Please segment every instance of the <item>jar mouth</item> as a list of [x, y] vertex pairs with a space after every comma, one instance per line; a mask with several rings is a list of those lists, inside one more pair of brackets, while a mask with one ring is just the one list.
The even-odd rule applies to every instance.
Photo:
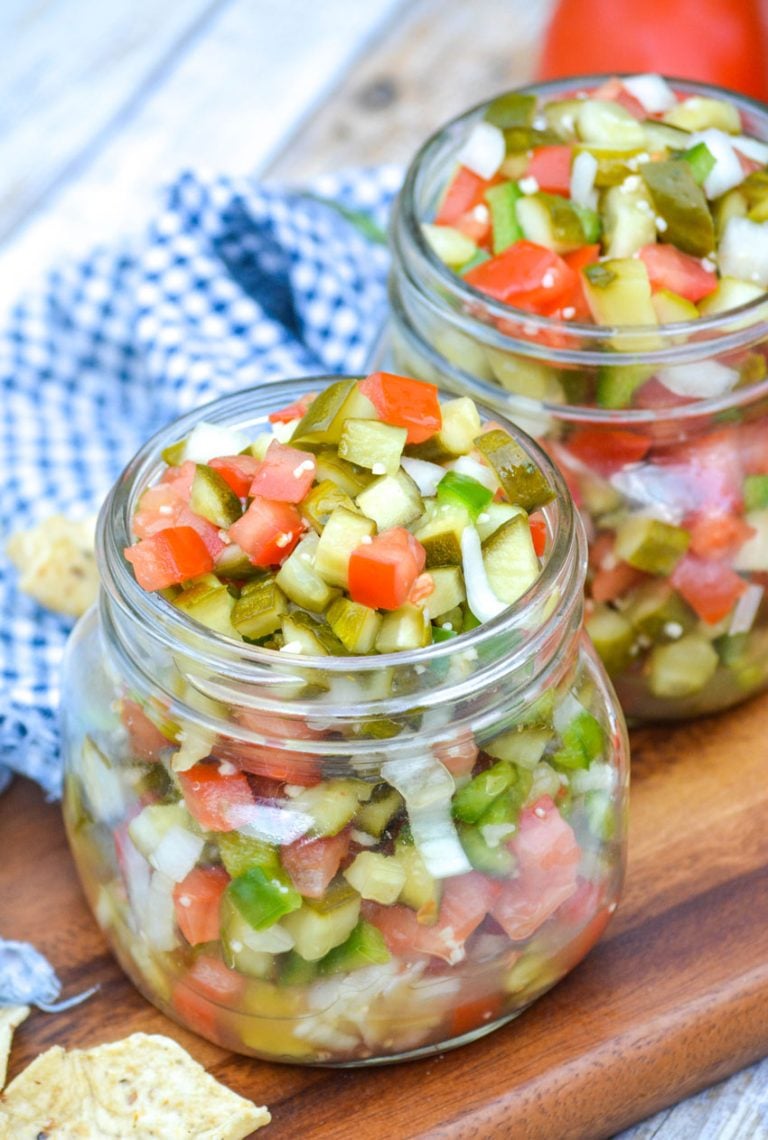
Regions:
[[[708, 358], [716, 341], [718, 354], [738, 349], [768, 335], [768, 294], [718, 314], [659, 326], [642, 325], [610, 326], [557, 320], [499, 302], [468, 284], [439, 258], [425, 238], [421, 226], [438, 190], [470, 127], [478, 120], [491, 101], [483, 101], [449, 121], [422, 144], [409, 166], [391, 218], [390, 239], [398, 259], [423, 303], [426, 294], [437, 297], [450, 309], [452, 324], [476, 338], [480, 327], [484, 344], [502, 351], [524, 350], [526, 357], [556, 366], [659, 366]], [[722, 396], [701, 398], [684, 405], [667, 408], [614, 410], [567, 404], [567, 417], [616, 423], [617, 415], [629, 422], [641, 423], [661, 419], [685, 419], [719, 412], [768, 393], [768, 378]], [[751, 132], [768, 142], [768, 111], [758, 101], [717, 86], [666, 76], [671, 87], [685, 94], [725, 98], [747, 118]], [[597, 86], [608, 76], [595, 74], [526, 85], [516, 89], [523, 93], [555, 97]], [[504, 391], [510, 406], [536, 407], [556, 416], [564, 414], [563, 404], [534, 400]], [[520, 324], [520, 339], [499, 330], [498, 322]], [[496, 386], [476, 382], [473, 389], [486, 399]], [[647, 348], [649, 336], [663, 341], [663, 348]], [[557, 346], [546, 342], [555, 335], [561, 340]], [[445, 309], [433, 303], [435, 313], [445, 315]], [[598, 346], [612, 341], [609, 354]]]
[[[96, 539], [103, 591], [108, 605], [154, 643], [175, 654], [182, 653], [234, 683], [264, 683], [279, 664], [281, 684], [291, 669], [299, 670], [304, 680], [313, 673], [370, 675], [384, 669], [448, 661], [455, 652], [475, 653], [497, 666], [501, 653], [510, 672], [526, 661], [534, 650], [552, 641], [564, 614], [571, 614], [579, 605], [586, 572], [586, 546], [581, 522], [574, 509], [562, 475], [544, 452], [533, 440], [490, 408], [479, 406], [480, 415], [493, 419], [512, 434], [555, 489], [555, 499], [542, 509], [549, 533], [548, 556], [533, 587], [497, 617], [455, 638], [419, 649], [370, 656], [312, 657], [268, 649], [236, 640], [200, 624], [156, 593], [145, 591], [136, 580], [123, 552], [133, 541], [131, 523], [140, 495], [163, 471], [162, 450], [187, 434], [202, 420], [245, 430], [267, 426], [269, 413], [346, 376], [322, 375], [294, 380], [272, 381], [216, 400], [179, 418], [153, 435], [123, 470], [100, 511]], [[553, 597], [560, 599], [552, 613], [542, 615], [541, 600]]]

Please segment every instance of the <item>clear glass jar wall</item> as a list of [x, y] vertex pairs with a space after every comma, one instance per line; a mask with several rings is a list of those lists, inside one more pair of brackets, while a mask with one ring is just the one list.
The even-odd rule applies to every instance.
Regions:
[[[328, 381], [315, 379], [242, 392], [186, 417], [150, 442], [127, 469], [102, 511], [98, 536], [103, 585], [100, 605], [81, 622], [69, 645], [63, 700], [66, 750], [65, 817], [70, 842], [90, 905], [124, 969], [143, 993], [170, 1016], [225, 1047], [265, 1058], [311, 1064], [360, 1064], [428, 1053], [474, 1039], [515, 1016], [575, 965], [598, 939], [618, 901], [624, 866], [628, 751], [623, 720], [602, 668], [581, 631], [585, 543], [561, 479], [544, 455], [522, 436], [523, 445], [557, 487], [557, 499], [544, 509], [548, 533], [546, 561], [538, 581], [518, 603], [468, 634], [421, 650], [368, 657], [306, 658], [233, 641], [204, 628], [136, 583], [123, 555], [139, 495], [162, 471], [161, 451], [202, 419], [256, 432], [269, 413]], [[376, 867], [364, 883], [344, 873], [362, 855]], [[256, 927], [245, 920], [250, 900], [261, 904]]]
[[[410, 167], [392, 222], [391, 351], [395, 368], [483, 400], [535, 435], [560, 467], [585, 521], [590, 549], [587, 626], [607, 666], [627, 716], [640, 719], [675, 719], [723, 709], [766, 687], [768, 671], [768, 510], [760, 495], [768, 486], [768, 298], [764, 292], [739, 307], [692, 320], [649, 327], [612, 327], [564, 322], [510, 308], [473, 288], [438, 258], [423, 234], [422, 222], [431, 221], [469, 131], [484, 116], [485, 104], [454, 121], [425, 143]], [[690, 82], [672, 81], [677, 93], [726, 99], [738, 109], [744, 133], [768, 141], [768, 115], [763, 107], [747, 99]], [[548, 104], [597, 87], [604, 77], [587, 77], [528, 88]], [[657, 383], [660, 377], [684, 394], [678, 398]], [[728, 390], [712, 398], [706, 392], [722, 383]], [[643, 400], [621, 398], [641, 390]]]

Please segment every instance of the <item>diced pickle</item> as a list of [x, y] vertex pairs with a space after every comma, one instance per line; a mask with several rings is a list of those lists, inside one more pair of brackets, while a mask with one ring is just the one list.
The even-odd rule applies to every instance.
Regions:
[[428, 460], [441, 461], [457, 457], [471, 451], [474, 439], [481, 429], [480, 417], [474, 402], [467, 396], [444, 402], [441, 408], [442, 416], [442, 425], [439, 431], [423, 443], [408, 445], [407, 454]]
[[236, 521], [243, 514], [240, 500], [220, 474], [212, 468], [204, 464], [197, 464], [190, 494], [190, 506], [193, 512], [206, 519], [217, 527], [226, 528]]
[[658, 321], [651, 299], [651, 287], [646, 267], [641, 260], [629, 257], [613, 259], [587, 266], [582, 275], [586, 298], [595, 322], [606, 326], [656, 325]]
[[614, 674], [625, 668], [631, 659], [631, 652], [635, 637], [632, 625], [624, 615], [605, 605], [597, 604], [586, 621], [586, 629], [597, 651], [609, 673]]
[[657, 575], [667, 575], [671, 573], [679, 560], [686, 551], [690, 542], [690, 533], [682, 528], [647, 516], [635, 515], [628, 518], [616, 529], [615, 552], [618, 557], [638, 569]]
[[301, 541], [282, 565], [276, 575], [276, 583], [289, 599], [297, 605], [314, 613], [322, 613], [339, 594], [339, 590], [328, 583], [318, 572], [315, 567], [315, 558], [319, 544], [319, 538], [311, 531]]
[[347, 885], [330, 887], [322, 900], [305, 900], [301, 908], [286, 916], [282, 923], [293, 938], [296, 952], [304, 959], [311, 962], [320, 960], [333, 949], [345, 942], [358, 922], [360, 910], [360, 896]]
[[205, 574], [200, 576], [173, 597], [173, 605], [204, 625], [220, 633], [237, 638], [238, 631], [233, 624], [233, 612], [236, 604], [235, 599], [226, 586], [215, 574]]
[[281, 625], [282, 616], [287, 608], [287, 598], [278, 585], [274, 574], [266, 574], [261, 577], [245, 584], [240, 595], [232, 610], [232, 624], [241, 635], [252, 640], [257, 640], [275, 632]]
[[431, 643], [431, 631], [429, 621], [423, 609], [411, 604], [406, 604], [398, 609], [385, 613], [375, 638], [375, 650], [380, 653], [391, 653], [421, 648]]
[[525, 92], [512, 91], [499, 96], [491, 101], [487, 106], [484, 117], [486, 121], [503, 130], [515, 127], [526, 127], [531, 126], [536, 106], [536, 96]]
[[407, 429], [375, 421], [374, 420], [345, 419], [339, 442], [339, 456], [371, 471], [375, 474], [386, 474], [394, 475], [399, 469], [401, 455], [407, 439]]
[[690, 96], [675, 105], [664, 113], [664, 122], [687, 131], [697, 132], [712, 128], [717, 129], [733, 134], [739, 134], [741, 130], [741, 122], [739, 112], [736, 106], [724, 100], [701, 96]]
[[370, 799], [366, 802], [361, 804], [354, 819], [354, 825], [373, 836], [379, 838], [392, 820], [403, 807], [403, 799], [399, 792], [385, 784], [381, 784], [376, 787]]
[[362, 467], [341, 457], [335, 449], [322, 448], [317, 454], [317, 467], [316, 476], [320, 486], [326, 481], [333, 483], [339, 491], [353, 499], [371, 483], [371, 473]]
[[334, 633], [349, 652], [353, 654], [367, 654], [373, 651], [382, 623], [382, 616], [375, 610], [345, 597], [339, 597], [331, 605], [327, 614], [327, 620]]
[[376, 419], [376, 412], [371, 402], [360, 392], [357, 380], [342, 380], [334, 383], [317, 395], [296, 427], [291, 438], [291, 443], [299, 447], [314, 444], [338, 444], [345, 419], [352, 415], [358, 419], [367, 418]]
[[641, 166], [642, 176], [650, 193], [656, 212], [664, 222], [663, 239], [683, 251], [702, 258], [713, 250], [715, 242], [714, 226], [703, 189], [696, 183], [689, 164], [679, 159], [662, 162], [646, 163]]
[[440, 566], [462, 565], [461, 545], [461, 536], [469, 521], [469, 514], [464, 508], [455, 506], [443, 506], [432, 512], [426, 522], [416, 528], [415, 535], [426, 551], [426, 565], [428, 569]]
[[314, 556], [314, 569], [328, 584], [345, 588], [348, 584], [348, 569], [350, 556], [364, 538], [371, 536], [376, 532], [376, 526], [374, 522], [363, 515], [340, 506], [334, 510], [322, 532]]
[[320, 975], [330, 975], [349, 972], [375, 965], [380, 965], [389, 961], [391, 956], [383, 936], [377, 927], [361, 919], [354, 928], [345, 942], [329, 951], [317, 965]]
[[421, 516], [424, 510], [424, 504], [417, 485], [414, 481], [400, 466], [394, 475], [385, 475], [373, 481], [357, 497], [356, 504], [367, 518], [373, 519], [380, 531], [398, 526], [406, 526]]
[[434, 589], [421, 604], [427, 609], [432, 620], [438, 618], [464, 603], [466, 599], [462, 570], [458, 565], [434, 566], [430, 571], [434, 585]]
[[493, 468], [510, 502], [518, 504], [528, 511], [535, 510], [554, 499], [554, 492], [544, 476], [516, 441], [505, 430], [496, 428], [477, 437], [474, 442]]
[[538, 577], [540, 570], [539, 561], [534, 549], [529, 523], [526, 516], [521, 514], [509, 519], [482, 543], [483, 561], [490, 586], [494, 593], [500, 600], [511, 604], [523, 595]]
[[317, 533], [321, 532], [336, 507], [342, 506], [349, 510], [353, 511], [355, 506], [354, 502], [347, 492], [330, 479], [326, 478], [317, 483], [309, 492], [300, 505], [300, 512]]
[[655, 243], [657, 235], [653, 208], [648, 190], [635, 175], [635, 186], [630, 190], [628, 180], [607, 190], [602, 205], [605, 234], [605, 252], [609, 258], [629, 258], [646, 245]]
[[568, 253], [583, 246], [587, 240], [579, 212], [569, 200], [559, 195], [539, 192], [521, 199], [517, 207], [517, 216], [525, 238], [560, 254]]
[[650, 661], [649, 686], [652, 693], [657, 697], [671, 699], [687, 697], [701, 690], [714, 675], [718, 664], [718, 656], [710, 641], [702, 635], [692, 632], [676, 641], [663, 645], [656, 645], [651, 652]]
[[679, 637], [684, 632], [690, 631], [697, 623], [696, 615], [667, 580], [659, 579], [645, 582], [634, 588], [626, 597], [623, 612], [624, 616], [630, 623], [633, 629], [655, 641], [662, 640], [672, 640]]

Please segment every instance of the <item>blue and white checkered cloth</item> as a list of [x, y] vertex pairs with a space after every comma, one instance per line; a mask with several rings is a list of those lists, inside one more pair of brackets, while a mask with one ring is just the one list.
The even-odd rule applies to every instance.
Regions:
[[[387, 252], [381, 238], [402, 171], [388, 167], [321, 178], [307, 192], [260, 186], [249, 180], [184, 174], [170, 187], [159, 215], [142, 241], [95, 252], [83, 261], [51, 273], [43, 292], [18, 304], [0, 335], [0, 547], [10, 532], [31, 527], [51, 514], [80, 515], [95, 512], [114, 479], [144, 440], [163, 424], [213, 398], [263, 381], [315, 373], [361, 372], [386, 316]], [[0, 790], [13, 771], [32, 777], [53, 797], [61, 789], [56, 720], [60, 663], [71, 622], [46, 610], [17, 589], [17, 574], [0, 553]]]

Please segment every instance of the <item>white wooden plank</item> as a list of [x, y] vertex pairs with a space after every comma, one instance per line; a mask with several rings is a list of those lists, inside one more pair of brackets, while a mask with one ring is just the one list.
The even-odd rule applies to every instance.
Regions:
[[[9, 302], [38, 277], [42, 268], [63, 254], [77, 254], [98, 241], [112, 240], [117, 234], [138, 229], [151, 214], [159, 186], [184, 168], [210, 168], [218, 171], [245, 172], [262, 169], [272, 154], [339, 77], [354, 56], [400, 4], [401, 0], [368, 0], [363, 4], [342, 0], [234, 0], [212, 18], [204, 37], [194, 42], [130, 116], [126, 115], [94, 158], [83, 164], [0, 249], [0, 306]], [[100, 0], [77, 0], [89, 4]]]
[[223, 0], [46, 0], [4, 0], [0, 5], [0, 237], [11, 231], [71, 163], [105, 130], [136, 94], [151, 84], [180, 45], [201, 31], [201, 25]]

